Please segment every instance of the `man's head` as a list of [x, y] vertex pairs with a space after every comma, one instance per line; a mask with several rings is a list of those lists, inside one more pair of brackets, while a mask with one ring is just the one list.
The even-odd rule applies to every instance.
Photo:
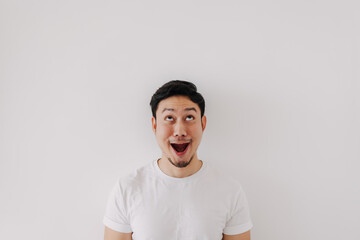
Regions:
[[150, 103], [151, 108], [153, 117], [156, 119], [156, 111], [158, 107], [159, 102], [163, 100], [172, 96], [185, 96], [189, 98], [190, 100], [198, 105], [201, 111], [201, 118], [204, 114], [205, 110], [205, 101], [201, 94], [197, 92], [197, 87], [192, 83], [187, 81], [179, 80], [173, 80], [166, 83], [157, 90], [152, 97]]
[[204, 116], [205, 102], [201, 94], [197, 92], [196, 86], [190, 82], [175, 80], [165, 84], [156, 91], [151, 100], [150, 104], [153, 112], [152, 123], [152, 127], [159, 145], [162, 151], [162, 158], [168, 159], [171, 164], [176, 167], [181, 168], [188, 166], [193, 159], [197, 160], [197, 156], [196, 152], [201, 140], [202, 134], [206, 125], [206, 117]]

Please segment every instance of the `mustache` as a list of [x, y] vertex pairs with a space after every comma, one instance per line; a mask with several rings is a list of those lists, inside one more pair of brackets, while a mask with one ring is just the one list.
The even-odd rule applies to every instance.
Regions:
[[191, 138], [181, 137], [177, 138], [174, 138], [170, 139], [169, 143], [170, 141], [170, 143], [177, 142], [191, 142]]

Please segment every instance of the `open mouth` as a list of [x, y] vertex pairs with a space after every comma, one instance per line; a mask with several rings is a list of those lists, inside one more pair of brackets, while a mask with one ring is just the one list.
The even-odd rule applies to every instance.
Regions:
[[189, 144], [190, 143], [183, 143], [179, 144], [171, 143], [172, 148], [178, 153], [184, 153], [186, 150]]

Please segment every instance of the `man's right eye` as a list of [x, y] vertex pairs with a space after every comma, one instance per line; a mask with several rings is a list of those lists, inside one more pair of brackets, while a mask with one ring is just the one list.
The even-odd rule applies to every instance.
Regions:
[[167, 121], [172, 121], [173, 119], [173, 117], [172, 116], [168, 116], [164, 119]]

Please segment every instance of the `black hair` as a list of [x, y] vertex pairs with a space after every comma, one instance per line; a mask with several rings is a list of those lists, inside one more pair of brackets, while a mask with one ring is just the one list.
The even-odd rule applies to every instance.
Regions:
[[185, 96], [189, 98], [190, 100], [198, 105], [201, 111], [201, 118], [204, 114], [205, 108], [205, 101], [201, 94], [197, 92], [197, 87], [192, 83], [187, 81], [179, 80], [173, 80], [166, 83], [157, 90], [152, 97], [150, 103], [151, 108], [153, 117], [156, 119], [156, 113], [158, 106], [159, 102], [163, 100], [172, 96]]

